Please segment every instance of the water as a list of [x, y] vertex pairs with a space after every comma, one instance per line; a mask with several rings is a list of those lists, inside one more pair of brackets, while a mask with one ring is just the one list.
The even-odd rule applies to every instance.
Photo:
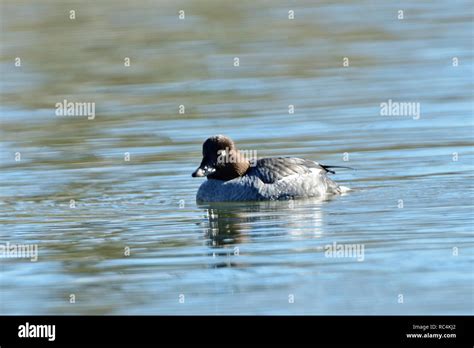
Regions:
[[[23, 259], [0, 259], [0, 314], [473, 314], [473, 224], [472, 3], [467, 1], [399, 3], [328, 1], [303, 1], [289, 6], [285, 1], [205, 1], [195, 2], [122, 1], [19, 2], [2, 0], [1, 9], [1, 220], [0, 241], [39, 245], [38, 262]], [[200, 162], [201, 144], [209, 136], [220, 133], [230, 135], [241, 149], [257, 150], [259, 156], [296, 156], [334, 165], [351, 165], [356, 171], [340, 170], [333, 179], [354, 191], [325, 201], [195, 204], [195, 194], [202, 180], [190, 176]], [[64, 100], [96, 103], [96, 118], [55, 116], [55, 104]], [[389, 100], [421, 103], [421, 116], [380, 116], [380, 104]], [[364, 246], [363, 258], [330, 258], [324, 252], [334, 243]], [[186, 20], [178, 20], [178, 10], [185, 9]], [[295, 20], [288, 20], [288, 9], [295, 10]], [[76, 10], [76, 20], [68, 19], [70, 9]], [[14, 67], [15, 57], [21, 57], [21, 67]], [[404, 20], [397, 19], [399, 9], [404, 10]], [[124, 67], [125, 56], [130, 58], [131, 67]], [[343, 57], [349, 57], [349, 67], [343, 67]], [[234, 58], [239, 57], [240, 67], [233, 67]], [[288, 104], [295, 107], [294, 114], [288, 114]], [[185, 105], [185, 114], [179, 114], [178, 106]]]

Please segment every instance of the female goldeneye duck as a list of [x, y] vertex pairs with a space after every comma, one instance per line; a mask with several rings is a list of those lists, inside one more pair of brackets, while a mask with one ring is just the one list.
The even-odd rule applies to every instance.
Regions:
[[207, 139], [203, 145], [203, 158], [201, 164], [191, 176], [208, 178], [199, 188], [196, 199], [203, 202], [281, 200], [300, 198], [321, 197], [332, 194], [339, 194], [349, 189], [338, 185], [327, 176], [328, 173], [335, 173], [330, 169], [336, 166], [325, 166], [313, 161], [297, 158], [281, 157], [250, 160], [239, 151], [231, 139], [222, 135], [217, 135]]

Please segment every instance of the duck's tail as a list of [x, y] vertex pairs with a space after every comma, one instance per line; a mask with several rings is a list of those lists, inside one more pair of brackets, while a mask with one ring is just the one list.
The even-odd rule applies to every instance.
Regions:
[[323, 169], [330, 173], [334, 174], [337, 173], [329, 168], [342, 168], [346, 169], [355, 170], [354, 168], [345, 166], [331, 166], [319, 164]]

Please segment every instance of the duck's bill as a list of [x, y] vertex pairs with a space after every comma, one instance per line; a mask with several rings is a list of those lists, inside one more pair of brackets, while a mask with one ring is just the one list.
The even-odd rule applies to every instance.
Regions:
[[196, 171], [192, 173], [192, 177], [203, 177], [207, 176], [212, 173], [215, 172], [215, 168], [214, 168], [206, 166], [204, 167], [199, 167]]

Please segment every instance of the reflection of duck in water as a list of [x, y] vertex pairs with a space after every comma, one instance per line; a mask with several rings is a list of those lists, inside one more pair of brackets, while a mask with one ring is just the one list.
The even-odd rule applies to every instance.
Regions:
[[324, 200], [312, 198], [303, 200], [250, 202], [208, 203], [198, 203], [198, 207], [204, 209], [206, 218], [202, 225], [205, 233], [209, 240], [209, 245], [215, 248], [252, 242], [253, 238], [263, 237], [268, 238], [288, 234], [294, 237], [302, 236], [304, 238], [319, 238], [321, 234], [322, 218], [321, 205]]
[[205, 219], [200, 225], [203, 229], [209, 248], [209, 255], [216, 259], [209, 265], [214, 268], [223, 267], [248, 267], [246, 255], [261, 254], [261, 250], [250, 246], [263, 238], [266, 242], [265, 246], [268, 247], [268, 241], [290, 238], [300, 240], [319, 238], [323, 236], [322, 225], [323, 215], [320, 207], [327, 199], [314, 198], [309, 199], [282, 201], [238, 202], [198, 203], [198, 207], [205, 212]]
[[333, 194], [339, 194], [349, 189], [338, 185], [328, 177], [327, 173], [335, 173], [330, 169], [336, 166], [325, 166], [313, 161], [297, 158], [265, 158], [255, 161], [255, 166], [251, 165], [250, 161], [238, 151], [231, 139], [222, 135], [218, 135], [208, 138], [203, 145], [203, 159], [200, 166], [191, 176], [200, 177], [206, 176], [208, 179], [200, 187], [197, 194], [197, 200], [206, 202], [219, 201], [242, 201], [281, 200], [299, 198], [320, 197]]
[[245, 213], [246, 210], [237, 208], [235, 209], [227, 209], [223, 207], [219, 208], [219, 207], [206, 206], [205, 209], [207, 220], [204, 225], [206, 229], [205, 232], [210, 241], [211, 246], [216, 247], [220, 247], [227, 245], [244, 243], [246, 240], [247, 232], [245, 228], [245, 223], [250, 220]]

